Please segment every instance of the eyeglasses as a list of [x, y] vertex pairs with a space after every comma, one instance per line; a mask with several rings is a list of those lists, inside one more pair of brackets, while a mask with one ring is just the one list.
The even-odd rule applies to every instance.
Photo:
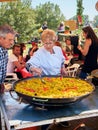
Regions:
[[54, 43], [55, 42], [51, 41], [48, 43], [43, 43], [46, 45], [53, 45]]

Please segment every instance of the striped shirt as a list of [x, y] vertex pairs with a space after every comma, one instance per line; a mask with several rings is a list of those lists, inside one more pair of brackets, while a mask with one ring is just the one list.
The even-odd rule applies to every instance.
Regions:
[[1, 85], [4, 81], [6, 76], [7, 67], [8, 59], [8, 53], [7, 49], [4, 49], [4, 48], [0, 46], [0, 83]]

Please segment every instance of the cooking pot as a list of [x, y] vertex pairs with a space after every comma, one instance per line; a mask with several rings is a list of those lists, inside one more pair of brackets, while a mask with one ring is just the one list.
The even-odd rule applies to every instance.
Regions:
[[[47, 98], [34, 96], [29, 96], [20, 92], [17, 92], [15, 89], [17, 84], [22, 82], [23, 81], [28, 81], [33, 78], [40, 78], [38, 77], [28, 77], [30, 78], [26, 78], [18, 80], [17, 81], [13, 83], [13, 88], [14, 90], [17, 94], [19, 98], [20, 99], [16, 99], [16, 100], [20, 101], [18, 100], [25, 101], [27, 103], [32, 104], [30, 105], [43, 106], [62, 106], [77, 102], [78, 101], [80, 101], [91, 94], [94, 90], [95, 88], [93, 84], [89, 83], [92, 87], [93, 88], [91, 92], [88, 92], [88, 93], [81, 96], [78, 96], [70, 98], [62, 98], [64, 97], [60, 98], [49, 98], [51, 97]], [[46, 76], [50, 78], [51, 77], [51, 78], [54, 77], [55, 77], [55, 78], [60, 76]], [[10, 91], [11, 96], [15, 99], [13, 96], [11, 92]], [[69, 77], [62, 77], [64, 78], [68, 78]], [[70, 78], [74, 78], [72, 77], [71, 77]], [[87, 82], [86, 80], [85, 82]]]
[[93, 77], [98, 79], [98, 69], [96, 69], [91, 72], [91, 76], [93, 76]]
[[92, 82], [95, 86], [98, 86], [98, 69], [96, 69], [91, 72]]

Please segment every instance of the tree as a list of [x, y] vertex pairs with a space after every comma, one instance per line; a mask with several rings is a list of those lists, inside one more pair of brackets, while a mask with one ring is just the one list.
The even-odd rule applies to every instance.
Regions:
[[78, 26], [81, 26], [83, 23], [83, 18], [82, 20], [83, 16], [83, 10], [84, 10], [82, 2], [84, 1], [82, 0], [77, 0], [77, 20]]
[[36, 17], [36, 23], [39, 23], [40, 24], [39, 29], [44, 22], [45, 21], [47, 21], [48, 25], [48, 28], [50, 28], [54, 30], [56, 30], [58, 25], [59, 25], [60, 22], [65, 20], [65, 18], [63, 14], [62, 14], [60, 9], [58, 5], [56, 3], [56, 5], [52, 3], [48, 2], [44, 3], [46, 4], [40, 4], [40, 5], [36, 7], [36, 12], [37, 16]]
[[97, 27], [98, 29], [98, 16], [97, 14], [94, 18], [94, 22], [93, 23], [94, 27]]
[[32, 9], [31, 4], [31, 0], [18, 0], [14, 2], [7, 2], [7, 3], [5, 2], [0, 4], [0, 25], [7, 23], [8, 24], [12, 26], [20, 35], [19, 42], [25, 42], [31, 39], [31, 37], [33, 37], [37, 32], [35, 31], [38, 25], [35, 22], [35, 10]]
[[86, 25], [84, 26], [89, 25], [90, 21], [89, 20], [89, 16], [87, 15], [83, 15], [83, 24]]

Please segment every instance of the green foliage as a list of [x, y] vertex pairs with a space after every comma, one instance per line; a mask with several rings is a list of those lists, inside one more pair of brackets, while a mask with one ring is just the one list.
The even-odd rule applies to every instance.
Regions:
[[31, 7], [32, 3], [32, 0], [18, 0], [14, 2], [5, 2], [0, 3], [0, 25], [4, 24], [8, 24], [12, 26], [20, 35], [19, 39], [18, 37], [18, 42], [28, 42], [26, 41], [31, 40], [32, 37], [40, 37], [40, 33], [39, 35], [38, 30], [40, 28], [44, 21], [47, 21], [48, 23], [48, 27], [55, 30], [57, 29], [57, 27], [61, 21], [64, 21], [65, 19], [63, 15], [60, 10], [59, 6], [52, 3], [48, 2], [42, 5], [37, 6], [36, 10]]
[[[77, 24], [78, 26], [82, 26], [83, 24], [83, 9], [84, 11], [83, 4], [83, 0], [77, 0]], [[82, 23], [79, 23], [78, 18], [79, 15], [82, 19]]]
[[[65, 21], [65, 18], [61, 11], [59, 7], [59, 5], [51, 3], [52, 2], [47, 2], [36, 7], [36, 9], [33, 9], [31, 5], [32, 5], [32, 0], [16, 0], [18, 1], [8, 2], [0, 2], [0, 25], [5, 24], [5, 23], [11, 25], [20, 35], [18, 42], [26, 42], [32, 39], [32, 37], [40, 37], [38, 30], [42, 25], [45, 22], [43, 21], [47, 21], [48, 25], [48, 28], [52, 29], [56, 31], [59, 24], [63, 21]], [[84, 0], [77, 0], [77, 15], [81, 15], [83, 19], [83, 23], [85, 24], [90, 21], [88, 16], [83, 16], [83, 10], [82, 1]], [[98, 26], [98, 17], [97, 15], [94, 19], [94, 25], [95, 27]], [[70, 19], [74, 20], [77, 20], [77, 16], [75, 16]]]
[[36, 22], [39, 23], [40, 23], [39, 29], [44, 22], [45, 21], [47, 21], [48, 25], [48, 29], [49, 28], [56, 30], [58, 25], [59, 25], [60, 22], [65, 20], [65, 18], [63, 14], [62, 14], [60, 9], [58, 5], [56, 3], [56, 5], [52, 3], [48, 2], [44, 3], [46, 4], [40, 4], [40, 5], [36, 7], [37, 16], [36, 17]]
[[7, 3], [5, 2], [0, 5], [0, 25], [1, 25], [6, 23], [10, 25], [20, 34], [20, 38], [18, 40], [19, 42], [23, 42], [27, 41], [33, 37], [34, 32], [35, 34], [34, 30], [36, 29], [37, 25], [36, 23], [35, 25], [35, 9], [34, 11], [31, 7], [31, 1], [29, 0], [22, 0], [22, 2], [19, 0], [18, 1], [12, 2], [7, 2]]
[[83, 16], [83, 10], [84, 10], [83, 6], [82, 2], [83, 4], [83, 0], [77, 0], [77, 15]]
[[98, 15], [94, 17], [94, 23], [93, 21], [94, 27], [97, 27], [98, 29]]

